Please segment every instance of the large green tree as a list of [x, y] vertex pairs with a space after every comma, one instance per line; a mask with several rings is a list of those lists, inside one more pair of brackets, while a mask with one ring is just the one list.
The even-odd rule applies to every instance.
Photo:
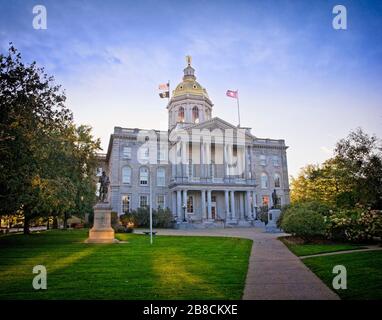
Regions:
[[375, 136], [368, 135], [359, 128], [353, 131], [345, 138], [340, 140], [337, 144], [334, 153], [334, 157], [327, 160], [321, 165], [309, 165], [303, 168], [297, 177], [291, 179], [291, 202], [320, 201], [331, 206], [350, 208], [358, 204], [378, 209], [382, 209], [382, 158], [380, 140]]
[[10, 46], [8, 53], [0, 56], [0, 156], [2, 160], [0, 164], [0, 214], [10, 214], [21, 211], [24, 215], [24, 232], [29, 233], [30, 221], [36, 217], [61, 216], [66, 218], [74, 213], [81, 215], [86, 211], [90, 211], [94, 200], [94, 191], [95, 183], [93, 178], [96, 164], [96, 152], [99, 148], [99, 141], [93, 138], [90, 127], [84, 126], [77, 127], [73, 124], [72, 113], [64, 104], [66, 97], [60, 86], [56, 85], [53, 78], [45, 74], [43, 68], [38, 68], [35, 63], [26, 66], [22, 61], [20, 55], [14, 47]]

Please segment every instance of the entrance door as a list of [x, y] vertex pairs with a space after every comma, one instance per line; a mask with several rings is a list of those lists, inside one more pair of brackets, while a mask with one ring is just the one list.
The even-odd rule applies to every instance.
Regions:
[[211, 199], [211, 215], [213, 220], [217, 219], [216, 218], [216, 196], [212, 196]]
[[216, 207], [215, 203], [212, 203], [211, 206], [211, 211], [212, 219], [214, 219], [215, 221], [216, 217]]

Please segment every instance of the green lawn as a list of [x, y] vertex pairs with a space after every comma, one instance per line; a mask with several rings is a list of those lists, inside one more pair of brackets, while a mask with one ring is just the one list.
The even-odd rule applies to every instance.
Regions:
[[335, 290], [342, 299], [382, 299], [382, 251], [370, 251], [366, 252], [356, 252], [345, 254], [307, 258], [302, 261], [331, 288], [334, 275], [332, 272], [334, 265], [342, 265], [346, 267], [347, 273], [347, 289], [343, 290]]
[[[155, 236], [153, 245], [149, 245], [149, 237], [135, 234], [118, 234], [117, 237], [128, 242], [123, 244], [103, 244], [99, 245], [83, 243], [87, 236], [87, 230], [78, 230], [74, 231], [49, 231], [27, 236], [21, 235], [9, 235], [0, 237], [0, 272], [1, 276], [0, 299], [240, 299], [243, 292], [252, 240], [233, 238], [164, 236]], [[45, 265], [48, 273], [48, 289], [35, 291], [32, 287], [33, 274], [31, 269], [36, 265]]]
[[365, 248], [360, 245], [350, 244], [300, 244], [290, 243], [286, 238], [279, 238], [295, 255], [300, 256], [315, 255], [313, 254], [327, 253], [339, 251], [343, 251], [359, 249]]

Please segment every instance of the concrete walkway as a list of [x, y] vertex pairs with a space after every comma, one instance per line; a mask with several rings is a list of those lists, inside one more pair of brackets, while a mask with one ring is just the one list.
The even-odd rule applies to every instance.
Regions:
[[340, 298], [332, 291], [312, 272], [308, 269], [298, 257], [291, 253], [287, 247], [280, 241], [276, 238], [284, 234], [275, 234], [265, 233], [262, 229], [256, 228], [227, 228], [223, 229], [206, 229], [186, 230], [164, 229], [156, 229], [158, 235], [214, 236], [221, 236], [247, 238], [253, 240], [253, 244], [249, 261], [249, 265], [243, 297], [246, 300], [336, 300]]
[[326, 256], [342, 254], [347, 254], [359, 252], [378, 251], [382, 250], [382, 247], [378, 246], [366, 246], [368, 247], [358, 249], [346, 250], [330, 252], [317, 254], [302, 256], [298, 257], [301, 259], [303, 259], [315, 257]]

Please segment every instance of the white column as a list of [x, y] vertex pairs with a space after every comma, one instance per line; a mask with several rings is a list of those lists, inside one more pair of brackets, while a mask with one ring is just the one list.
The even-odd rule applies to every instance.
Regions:
[[172, 212], [175, 217], [177, 210], [176, 196], [176, 192], [172, 192], [171, 194], [172, 208]]
[[[182, 208], [185, 204], [187, 207], [187, 190], [183, 190], [183, 199]], [[186, 211], [187, 213], [187, 208]], [[184, 213], [184, 210], [183, 211]]]
[[235, 216], [235, 203], [234, 192], [232, 189], [231, 194], [231, 211], [232, 217], [234, 220]]
[[182, 212], [181, 195], [181, 190], [177, 190], [176, 193], [177, 191], [177, 212], [178, 220], [181, 221], [182, 221]]
[[256, 195], [255, 191], [252, 191], [252, 202], [253, 208], [251, 208], [252, 213], [255, 218], [255, 208], [257, 205], [256, 199]]
[[206, 213], [206, 193], [205, 195], [206, 191], [205, 190], [201, 190], [201, 209], [202, 219], [203, 219], [207, 218]]
[[246, 213], [249, 219], [250, 217], [251, 219], [252, 214], [251, 203], [250, 199], [250, 195], [251, 191], [246, 191]]
[[208, 214], [208, 219], [212, 219], [212, 215], [211, 202], [211, 190], [207, 190], [207, 198]]
[[205, 177], [204, 162], [205, 162], [204, 149], [204, 145], [201, 141], [200, 146], [200, 176], [201, 178]]
[[226, 220], [229, 219], [229, 191], [227, 190], [225, 190], [225, 202]]
[[243, 193], [241, 192], [239, 192], [239, 206], [240, 210], [239, 217], [240, 219], [244, 219], [244, 204]]

